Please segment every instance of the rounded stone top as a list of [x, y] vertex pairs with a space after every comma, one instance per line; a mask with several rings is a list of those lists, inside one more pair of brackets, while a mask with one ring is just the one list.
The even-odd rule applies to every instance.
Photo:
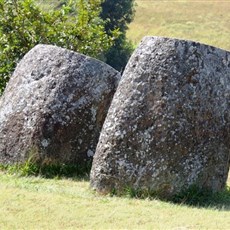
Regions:
[[151, 42], [152, 40], [152, 42], [157, 40], [162, 41], [173, 41], [183, 43], [187, 43], [192, 45], [205, 46], [220, 50], [222, 50], [224, 52], [229, 52], [230, 54], [230, 51], [228, 50], [227, 50], [213, 46], [214, 45], [208, 45], [208, 44], [197, 41], [186, 39], [174, 38], [170, 37], [158, 36], [144, 36], [141, 41], [140, 44], [143, 43], [147, 44], [146, 43], [150, 42], [149, 45], [153, 44]]

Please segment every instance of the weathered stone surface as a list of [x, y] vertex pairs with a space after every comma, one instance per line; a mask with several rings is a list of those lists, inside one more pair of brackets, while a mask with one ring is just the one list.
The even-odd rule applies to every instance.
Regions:
[[127, 66], [114, 97], [102, 130], [93, 163], [91, 174], [91, 186], [100, 192], [108, 192], [114, 189], [121, 191], [128, 186], [136, 189], [146, 189], [158, 192], [166, 196], [170, 196], [193, 185], [214, 191], [219, 191], [224, 187], [228, 173], [230, 154], [230, 53], [213, 47], [193, 42], [159, 37], [145, 37], [131, 58]]
[[3, 96], [0, 98], [0, 162], [7, 163], [22, 162], [32, 155], [42, 162], [49, 163], [80, 163], [94, 154], [100, 131], [112, 98], [120, 78], [120, 74], [112, 68], [105, 64], [97, 60], [68, 50], [53, 46], [47, 45], [37, 45], [21, 60], [8, 84]]

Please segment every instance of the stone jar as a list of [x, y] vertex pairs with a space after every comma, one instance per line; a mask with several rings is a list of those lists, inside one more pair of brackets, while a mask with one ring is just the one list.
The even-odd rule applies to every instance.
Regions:
[[168, 197], [174, 194], [187, 189], [191, 186], [195, 186], [201, 189], [209, 189], [215, 192], [224, 188], [228, 174], [230, 154], [230, 52], [196, 42], [160, 37], [145, 37], [130, 59], [117, 89], [102, 130], [93, 163], [91, 174], [91, 186], [99, 192], [107, 193], [114, 190], [121, 192], [128, 188], [152, 191]]

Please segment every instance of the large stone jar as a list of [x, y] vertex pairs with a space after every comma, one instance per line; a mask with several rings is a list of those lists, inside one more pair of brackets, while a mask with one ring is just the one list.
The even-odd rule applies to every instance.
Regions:
[[170, 196], [192, 186], [213, 191], [219, 191], [224, 188], [228, 174], [230, 154], [230, 53], [220, 49], [194, 42], [160, 37], [145, 37], [130, 59], [114, 97], [101, 133], [93, 163], [91, 174], [91, 186], [100, 192], [109, 192], [114, 190], [121, 192], [127, 188], [150, 190], [166, 196]]

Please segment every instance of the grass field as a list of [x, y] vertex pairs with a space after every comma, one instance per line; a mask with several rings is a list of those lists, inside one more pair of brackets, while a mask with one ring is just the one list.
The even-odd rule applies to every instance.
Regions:
[[132, 40], [135, 45], [139, 43], [143, 36], [149, 35], [181, 38], [186, 39], [193, 40], [208, 44], [225, 49], [230, 50], [230, 0], [157, 0], [136, 0], [136, 14], [134, 20], [130, 25], [128, 33], [128, 38]]
[[230, 229], [230, 189], [222, 200], [217, 200], [206, 207], [193, 206], [191, 207], [181, 204], [175, 204], [154, 199], [133, 199], [126, 197], [121, 197], [99, 196], [89, 189], [89, 184], [88, 180], [71, 180], [64, 179], [60, 180], [29, 177], [19, 177], [0, 173], [0, 229], [173, 229], [177, 230], [194, 229]]
[[[130, 25], [127, 35], [129, 39], [133, 41], [134, 45], [137, 45], [143, 37], [148, 35], [155, 36], [160, 36], [173, 37], [197, 41], [225, 49], [230, 50], [230, 0], [136, 0], [136, 12], [134, 20]], [[61, 2], [57, 0], [36, 0], [38, 4], [45, 9], [52, 8], [58, 5]]]

